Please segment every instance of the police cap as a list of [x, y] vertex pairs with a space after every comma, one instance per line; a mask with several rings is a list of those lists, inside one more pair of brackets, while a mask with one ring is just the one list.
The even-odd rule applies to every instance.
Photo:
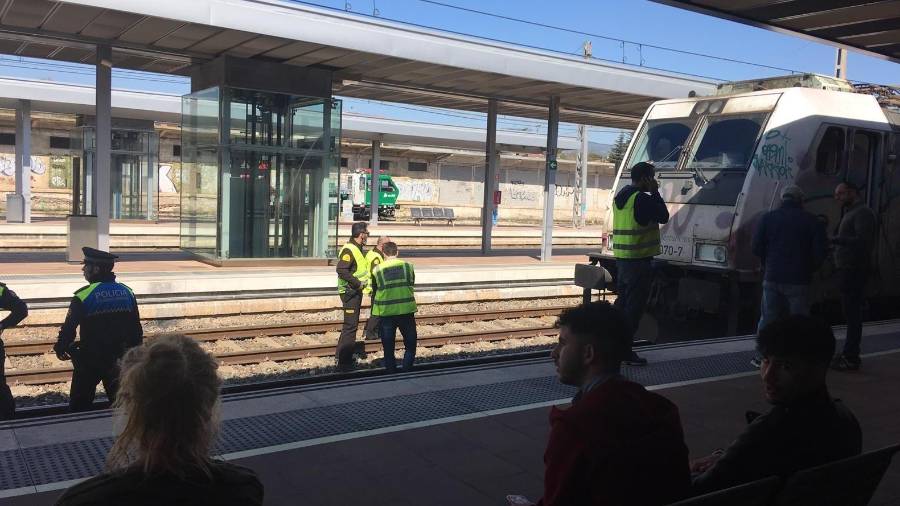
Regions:
[[111, 254], [107, 252], [88, 247], [83, 247], [82, 249], [84, 256], [84, 263], [109, 264], [113, 264], [118, 257], [118, 256]]

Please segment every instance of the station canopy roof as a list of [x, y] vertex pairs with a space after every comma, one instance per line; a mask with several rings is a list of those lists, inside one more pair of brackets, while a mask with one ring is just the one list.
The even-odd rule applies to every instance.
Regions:
[[811, 39], [861, 51], [880, 58], [900, 63], [900, 0], [653, 0], [659, 3], [690, 10], [755, 26], [798, 35]]
[[487, 111], [487, 97], [501, 100], [500, 114], [546, 119], [550, 96], [560, 96], [562, 121], [633, 129], [649, 104], [659, 99], [712, 94], [716, 83], [705, 79], [611, 63], [439, 31], [280, 0], [0, 0], [0, 53], [93, 64], [98, 43], [113, 47], [113, 67], [173, 74], [186, 74], [191, 66], [225, 55], [333, 70], [335, 95], [483, 112]]

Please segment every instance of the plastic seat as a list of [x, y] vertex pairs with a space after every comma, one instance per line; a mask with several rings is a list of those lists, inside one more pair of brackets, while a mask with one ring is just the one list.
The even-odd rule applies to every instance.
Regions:
[[443, 210], [444, 214], [444, 218], [450, 220], [454, 220], [455, 218], [455, 214], [453, 209], [451, 208], [444, 208]]
[[771, 477], [698, 496], [674, 503], [668, 506], [765, 506], [769, 505], [778, 488], [780, 481], [778, 477]]
[[884, 448], [798, 472], [788, 479], [775, 501], [775, 506], [866, 506], [870, 501], [882, 478], [889, 466], [894, 455], [900, 448], [900, 444]]
[[424, 219], [433, 219], [434, 217], [432, 208], [421, 208], [421, 217]]
[[439, 219], [443, 219], [444, 217], [444, 212], [443, 208], [432, 208], [432, 210], [434, 218]]

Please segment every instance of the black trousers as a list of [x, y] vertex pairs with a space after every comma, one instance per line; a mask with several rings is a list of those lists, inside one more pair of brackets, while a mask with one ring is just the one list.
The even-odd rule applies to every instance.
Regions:
[[843, 351], [843, 355], [851, 359], [859, 360], [862, 334], [862, 310], [868, 273], [866, 269], [845, 269], [838, 271], [843, 310], [847, 325], [845, 345]]
[[92, 408], [96, 393], [97, 384], [102, 383], [110, 402], [114, 402], [119, 385], [119, 369], [117, 360], [110, 363], [97, 363], [81, 358], [73, 360], [73, 371], [70, 392], [70, 410], [74, 412], [88, 410]]
[[349, 291], [340, 295], [343, 307], [343, 324], [341, 333], [336, 348], [336, 357], [338, 366], [348, 366], [353, 364], [353, 356], [359, 322], [359, 318], [362, 299], [362, 295], [361, 291]]
[[12, 419], [15, 413], [15, 402], [10, 387], [6, 384], [5, 371], [5, 349], [2, 340], [0, 340], [0, 379], [2, 379], [2, 385], [0, 385], [0, 420], [5, 420]]
[[[368, 340], [376, 340], [380, 339], [379, 335], [380, 331], [380, 323], [381, 317], [372, 314], [371, 313], [367, 322], [364, 331], [364, 338]], [[370, 295], [370, 299], [371, 303], [370, 307], [374, 305], [374, 295]]]
[[614, 305], [623, 312], [630, 329], [632, 338], [629, 342], [629, 355], [634, 336], [638, 328], [645, 309], [650, 292], [651, 284], [653, 278], [652, 257], [644, 259], [616, 259], [617, 275], [616, 283], [617, 297]]

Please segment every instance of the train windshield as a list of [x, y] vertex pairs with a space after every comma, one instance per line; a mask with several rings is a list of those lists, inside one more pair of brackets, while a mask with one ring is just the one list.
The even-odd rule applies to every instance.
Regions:
[[702, 124], [694, 142], [687, 161], [686, 169], [691, 171], [702, 170], [747, 170], [750, 164], [760, 132], [766, 120], [767, 113], [751, 113], [751, 114], [720, 116], [709, 116]]
[[680, 157], [681, 151], [697, 121], [697, 116], [693, 117], [657, 119], [647, 121], [640, 133], [631, 155], [625, 166], [629, 168], [637, 163], [644, 161], [652, 161], [658, 170], [674, 170]]

